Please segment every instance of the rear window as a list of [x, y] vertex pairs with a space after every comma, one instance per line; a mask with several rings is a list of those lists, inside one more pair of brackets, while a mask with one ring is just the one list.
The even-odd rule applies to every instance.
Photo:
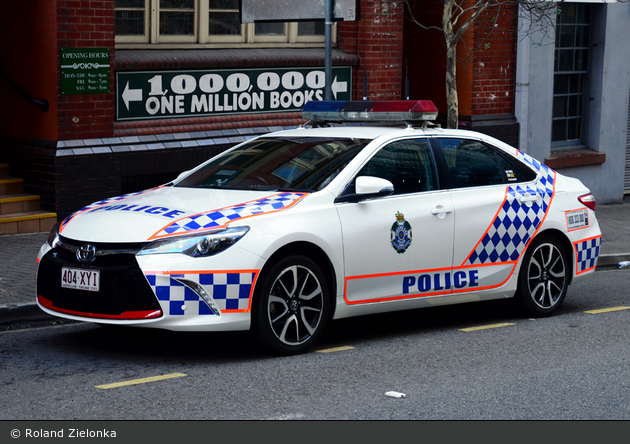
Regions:
[[450, 188], [460, 188], [524, 182], [535, 180], [536, 173], [519, 162], [515, 159], [509, 160], [506, 155], [500, 153], [498, 149], [489, 146], [479, 141], [475, 140], [452, 138], [439, 138], [438, 142], [444, 154], [448, 167], [451, 184]]

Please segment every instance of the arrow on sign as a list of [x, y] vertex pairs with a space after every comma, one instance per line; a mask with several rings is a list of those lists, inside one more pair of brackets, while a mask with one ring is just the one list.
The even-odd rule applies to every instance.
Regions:
[[122, 98], [129, 112], [129, 102], [134, 101], [143, 101], [143, 93], [142, 89], [129, 89], [129, 81], [127, 84], [122, 94]]
[[331, 89], [331, 90], [335, 97], [335, 101], [337, 98], [337, 93], [343, 92], [347, 92], [347, 82], [339, 82], [337, 81], [337, 77], [335, 77], [332, 84]]

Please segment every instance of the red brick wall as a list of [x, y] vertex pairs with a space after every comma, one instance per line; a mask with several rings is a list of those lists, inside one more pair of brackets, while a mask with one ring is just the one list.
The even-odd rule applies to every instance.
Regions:
[[[60, 48], [110, 48], [110, 64], [114, 59], [114, 0], [57, 0], [57, 37], [58, 41], [57, 66], [61, 66], [60, 53]], [[78, 94], [61, 95], [61, 80], [59, 74], [58, 87], [60, 92], [58, 109], [59, 123], [59, 140], [112, 137], [115, 114], [114, 81], [114, 72], [111, 68], [110, 94]]]
[[[4, 105], [0, 111], [0, 134], [20, 138], [33, 138], [51, 141], [110, 137], [114, 135], [115, 119], [115, 95], [114, 70], [112, 65], [110, 94], [61, 94], [60, 48], [101, 47], [110, 48], [110, 62], [114, 62], [114, 0], [30, 0], [26, 2], [7, 2], [0, 20], [0, 27], [3, 31], [3, 43], [0, 47], [0, 56], [3, 71], [13, 78], [37, 100], [47, 99], [51, 107], [46, 113], [24, 100], [4, 82], [0, 81], [0, 95]], [[372, 100], [401, 99], [403, 94], [401, 86], [404, 69], [402, 54], [402, 39], [404, 3], [379, 0], [361, 0], [361, 21], [339, 23], [339, 49], [360, 57], [361, 65], [353, 69], [353, 99], [363, 99], [363, 77], [367, 72], [368, 98]]]
[[474, 53], [472, 92], [472, 115], [499, 114], [514, 114], [514, 96], [516, 65], [517, 21], [516, 6], [503, 5], [500, 10], [495, 7], [489, 10], [475, 22], [474, 43], [477, 49]]
[[[403, 67], [402, 58], [402, 37], [404, 3], [379, 0], [361, 0], [361, 21], [339, 23], [339, 48], [351, 54], [360, 55], [361, 66], [353, 71], [353, 99], [363, 99], [363, 74], [367, 71], [368, 95], [369, 100], [389, 100], [402, 98], [401, 85]], [[110, 0], [58, 0], [58, 47], [110, 47], [110, 60], [114, 60], [114, 2]], [[121, 131], [115, 123], [114, 71], [112, 68], [111, 94], [59, 95], [59, 140], [109, 137]], [[57, 51], [57, 61], [59, 66], [59, 51]]]
[[402, 98], [401, 85], [402, 74], [404, 67], [402, 56], [403, 42], [403, 22], [404, 2], [395, 2], [379, 0], [361, 0], [361, 20], [356, 22], [339, 22], [339, 49], [361, 57], [361, 65], [353, 71], [353, 100], [363, 100], [363, 92], [364, 76], [367, 71], [367, 100], [398, 100]]

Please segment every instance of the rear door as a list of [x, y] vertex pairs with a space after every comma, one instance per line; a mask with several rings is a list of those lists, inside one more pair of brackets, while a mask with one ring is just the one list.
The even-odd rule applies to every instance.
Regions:
[[536, 173], [520, 161], [507, 155], [497, 148], [475, 139], [442, 137], [434, 139], [440, 147], [445, 159], [450, 179], [449, 187], [454, 209], [454, 241], [453, 276], [468, 276], [468, 285], [454, 286], [453, 293], [488, 290], [502, 291], [501, 288], [513, 274], [518, 260], [544, 219], [551, 195], [535, 181]]

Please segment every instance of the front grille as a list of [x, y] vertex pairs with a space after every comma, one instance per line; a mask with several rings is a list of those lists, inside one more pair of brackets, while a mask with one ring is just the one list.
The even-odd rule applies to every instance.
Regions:
[[[76, 254], [66, 249], [57, 247], [46, 254], [41, 260], [38, 271], [37, 282], [37, 294], [51, 302], [53, 310], [67, 311], [94, 317], [117, 317], [129, 312], [149, 312], [162, 310], [157, 299], [135, 259], [135, 254], [114, 254], [96, 257], [92, 263], [86, 265], [78, 261]], [[65, 288], [61, 287], [61, 267], [67, 267], [100, 270], [100, 291], [96, 292]], [[93, 244], [100, 250], [113, 250], [120, 249], [120, 245], [104, 244]], [[64, 239], [65, 244], [79, 246], [74, 242]]]

